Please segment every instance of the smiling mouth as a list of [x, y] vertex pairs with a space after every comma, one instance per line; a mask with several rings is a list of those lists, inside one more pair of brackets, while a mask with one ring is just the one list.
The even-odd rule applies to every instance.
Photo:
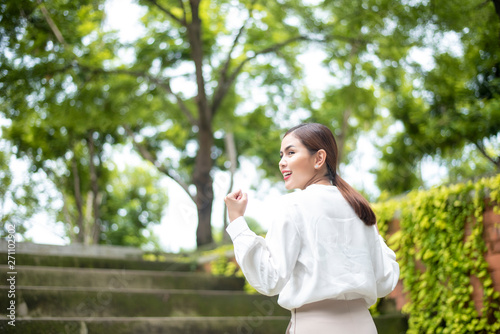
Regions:
[[292, 173], [290, 172], [286, 172], [284, 173], [283, 174], [284, 180], [286, 180], [290, 177]]

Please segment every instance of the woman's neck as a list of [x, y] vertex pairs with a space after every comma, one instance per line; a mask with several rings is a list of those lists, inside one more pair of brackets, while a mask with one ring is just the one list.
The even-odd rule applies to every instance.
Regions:
[[311, 185], [315, 184], [322, 185], [332, 186], [332, 184], [330, 180], [327, 176], [320, 176], [322, 177], [317, 177], [312, 179], [307, 183], [306, 184], [302, 190], [306, 188]]

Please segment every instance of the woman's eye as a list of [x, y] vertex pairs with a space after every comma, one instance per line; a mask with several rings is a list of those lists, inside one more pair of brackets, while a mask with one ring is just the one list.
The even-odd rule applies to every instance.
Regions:
[[292, 155], [296, 152], [293, 151], [289, 151], [289, 155]]

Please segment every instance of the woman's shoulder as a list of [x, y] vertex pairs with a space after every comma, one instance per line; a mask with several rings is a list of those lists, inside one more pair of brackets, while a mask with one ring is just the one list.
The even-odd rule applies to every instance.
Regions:
[[332, 185], [312, 184], [307, 187], [306, 189], [302, 190], [295, 190], [280, 196], [280, 199], [288, 200], [292, 200], [299, 199], [303, 197], [309, 197], [314, 194], [324, 195], [326, 193], [340, 193], [337, 187]]
[[297, 190], [293, 192], [288, 193], [281, 196], [278, 201], [278, 205], [287, 207], [294, 206], [300, 206], [307, 205], [307, 203], [328, 200], [326, 201], [333, 200], [340, 195], [341, 199], [343, 197], [335, 186], [322, 185], [318, 185], [314, 184], [309, 186], [303, 190]]
[[299, 203], [300, 203], [300, 199], [302, 195], [302, 191], [295, 191], [283, 195], [278, 198], [276, 204], [282, 207], [293, 206]]

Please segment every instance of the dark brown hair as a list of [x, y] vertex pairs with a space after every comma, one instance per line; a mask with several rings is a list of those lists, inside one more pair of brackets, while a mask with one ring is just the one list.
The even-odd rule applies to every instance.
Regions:
[[376, 217], [367, 200], [358, 192], [353, 188], [337, 174], [338, 159], [338, 148], [333, 134], [329, 128], [321, 124], [315, 123], [303, 123], [288, 130], [284, 137], [293, 133], [312, 154], [323, 148], [327, 155], [326, 162], [328, 171], [328, 175], [333, 185], [337, 187], [345, 199], [350, 205], [361, 220], [368, 226], [376, 224]]

